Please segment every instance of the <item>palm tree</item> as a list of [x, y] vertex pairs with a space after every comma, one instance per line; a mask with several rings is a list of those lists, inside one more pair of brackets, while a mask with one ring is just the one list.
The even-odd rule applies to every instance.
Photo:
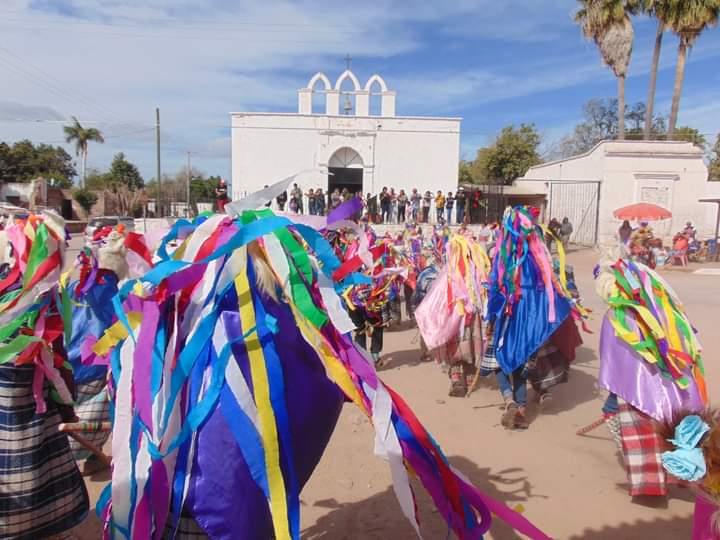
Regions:
[[663, 37], [664, 33], [667, 28], [666, 19], [667, 10], [671, 2], [667, 0], [643, 0], [642, 10], [649, 15], [656, 18], [658, 23], [649, 82], [647, 102], [646, 101], [645, 122], [643, 136], [644, 140], [649, 140], [651, 136], [654, 121], [653, 114], [657, 77]]
[[679, 40], [678, 54], [671, 110], [668, 129], [668, 140], [672, 139], [675, 131], [679, 109], [680, 100], [688, 51], [694, 44], [702, 32], [709, 27], [716, 25], [720, 16], [720, 0], [669, 0], [665, 15], [667, 27], [678, 36]]
[[641, 0], [578, 0], [581, 6], [575, 15], [575, 22], [579, 24], [585, 37], [594, 41], [599, 48], [604, 63], [611, 68], [618, 80], [618, 139], [623, 140], [625, 136], [625, 81], [631, 57], [634, 37], [634, 32], [630, 16], [638, 12]]
[[77, 118], [73, 116], [73, 124], [68, 126], [64, 126], [64, 130], [66, 142], [70, 143], [74, 142], [76, 146], [76, 155], [82, 158], [81, 175], [81, 180], [80, 184], [81, 188], [85, 188], [85, 182], [88, 147], [88, 142], [93, 142], [104, 143], [104, 139], [102, 134], [97, 128], [84, 128], [79, 122]]

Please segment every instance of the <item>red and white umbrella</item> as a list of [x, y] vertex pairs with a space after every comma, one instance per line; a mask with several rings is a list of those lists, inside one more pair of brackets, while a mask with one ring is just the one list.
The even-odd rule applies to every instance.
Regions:
[[616, 209], [613, 213], [616, 219], [623, 220], [650, 221], [657, 221], [671, 218], [673, 213], [661, 206], [650, 203], [637, 203]]

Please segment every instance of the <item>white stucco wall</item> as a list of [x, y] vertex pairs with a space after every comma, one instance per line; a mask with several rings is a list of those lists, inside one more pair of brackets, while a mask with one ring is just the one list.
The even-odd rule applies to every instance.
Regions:
[[532, 167], [524, 177], [518, 180], [519, 185], [543, 186], [547, 193], [547, 183], [554, 181], [600, 181], [599, 224], [598, 235], [600, 243], [613, 238], [620, 224], [612, 215], [614, 209], [631, 204], [644, 201], [657, 203], [668, 208], [674, 214], [672, 219], [654, 224], [657, 233], [668, 237], [683, 227], [686, 221], [693, 221], [702, 236], [708, 237], [715, 228], [715, 206], [698, 202], [700, 198], [716, 196], [720, 188], [707, 180], [708, 174], [701, 150], [690, 143], [670, 141], [607, 141], [599, 144], [589, 153], [571, 158]]
[[8, 196], [13, 197], [19, 197], [20, 201], [24, 203], [28, 203], [35, 188], [35, 181], [24, 183], [17, 183], [13, 182], [3, 183], [0, 187], [0, 198], [2, 201], [6, 201]]
[[[330, 158], [336, 150], [345, 147], [353, 148], [363, 160], [363, 193], [377, 193], [384, 186], [407, 190], [456, 191], [460, 143], [460, 118], [379, 117], [337, 116], [305, 114], [247, 113], [232, 113], [232, 197], [236, 199], [304, 169], [327, 167]], [[327, 191], [327, 178], [323, 184], [301, 185], [303, 189], [321, 187]]]

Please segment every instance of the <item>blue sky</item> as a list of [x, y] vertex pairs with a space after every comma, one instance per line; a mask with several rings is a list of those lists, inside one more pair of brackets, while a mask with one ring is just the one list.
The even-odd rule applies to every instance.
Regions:
[[[159, 105], [162, 114], [163, 172], [174, 173], [182, 167], [190, 150], [194, 165], [208, 173], [230, 177], [230, 111], [296, 111], [296, 92], [316, 71], [324, 71], [333, 80], [344, 68], [344, 55], [353, 56], [352, 68], [363, 81], [377, 71], [397, 93], [398, 115], [462, 116], [462, 155], [469, 159], [506, 124], [535, 123], [543, 135], [543, 148], [549, 149], [580, 120], [582, 104], [591, 97], [614, 97], [617, 84], [592, 43], [584, 41], [571, 17], [576, 3], [569, 0], [446, 0], [439, 2], [400, 0], [354, 2], [206, 0], [2, 0], [0, 10], [0, 140], [11, 141], [23, 138], [58, 144], [62, 142], [62, 122], [73, 114], [86, 124], [98, 126], [107, 136], [107, 144], [91, 146], [88, 166], [106, 168], [114, 152], [124, 151], [148, 179], [155, 171], [154, 108]], [[688, 62], [679, 123], [694, 126], [713, 140], [720, 127], [720, 30], [712, 29], [700, 38]], [[645, 99], [655, 25], [650, 19], [634, 19], [636, 39], [626, 94], [629, 104]], [[677, 38], [666, 33], [662, 57], [656, 108], [664, 114], [669, 110], [677, 48]]]

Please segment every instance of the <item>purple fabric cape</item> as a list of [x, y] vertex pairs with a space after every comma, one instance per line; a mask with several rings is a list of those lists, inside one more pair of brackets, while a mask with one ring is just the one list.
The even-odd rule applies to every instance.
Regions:
[[[686, 390], [682, 390], [670, 379], [662, 376], [657, 368], [649, 364], [628, 345], [616, 337], [608, 312], [604, 318], [601, 332], [600, 347], [600, 360], [599, 386], [621, 397], [622, 399], [659, 422], [671, 421], [673, 417], [682, 412], [696, 412], [705, 409], [693, 377], [689, 377], [690, 385]], [[632, 314], [628, 313], [626, 317], [631, 320]]]
[[[194, 517], [210, 538], [233, 540], [266, 540], [272, 537], [273, 528], [267, 501], [262, 491], [251, 477], [248, 467], [225, 420], [219, 405], [198, 432], [196, 453], [193, 469], [193, 477], [184, 510]], [[275, 335], [275, 344], [283, 366], [286, 402], [289, 416], [296, 473], [301, 487], [307, 482], [321, 457], [337, 422], [345, 398], [337, 386], [328, 379], [317, 355], [302, 337], [292, 315], [287, 307], [265, 299], [263, 304], [267, 312], [277, 319], [279, 331]], [[248, 360], [244, 345], [234, 347], [235, 357], [240, 359], [239, 365], [251, 388]]]

